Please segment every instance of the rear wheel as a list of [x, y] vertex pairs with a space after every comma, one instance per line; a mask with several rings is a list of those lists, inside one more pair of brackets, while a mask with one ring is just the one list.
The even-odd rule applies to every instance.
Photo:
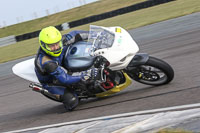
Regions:
[[151, 85], [161, 85], [166, 84], [173, 80], [174, 76], [174, 72], [171, 66], [167, 63], [162, 60], [159, 59], [154, 57], [149, 57], [149, 59], [145, 64], [137, 66], [131, 73], [129, 71], [128, 73], [134, 80], [144, 84]]

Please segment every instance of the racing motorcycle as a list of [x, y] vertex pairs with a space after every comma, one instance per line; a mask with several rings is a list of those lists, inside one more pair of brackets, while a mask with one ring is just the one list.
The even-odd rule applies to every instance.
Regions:
[[[156, 86], [167, 84], [174, 79], [174, 73], [173, 69], [169, 64], [164, 61], [154, 57], [150, 56], [145, 53], [138, 53], [139, 47], [126, 30], [120, 27], [106, 27], [91, 25], [89, 33], [89, 37], [87, 41], [81, 41], [69, 46], [67, 51], [65, 55], [65, 67], [68, 71], [69, 74], [75, 74], [89, 69], [94, 68], [98, 70], [98, 74], [90, 79], [86, 82], [82, 82], [70, 85], [69, 87], [74, 90], [79, 99], [94, 97], [105, 97], [119, 92], [131, 85], [133, 79], [134, 80], [143, 84], [151, 85]], [[16, 64], [12, 69], [14, 74], [24, 79], [31, 81], [30, 85], [29, 87], [33, 90], [40, 93], [49, 98], [55, 101], [62, 102], [59, 98], [52, 94], [42, 87], [37, 78], [34, 69], [34, 58]]]

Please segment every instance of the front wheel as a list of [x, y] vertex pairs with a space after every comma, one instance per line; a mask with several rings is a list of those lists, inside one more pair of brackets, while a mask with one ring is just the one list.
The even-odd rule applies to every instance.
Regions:
[[151, 85], [156, 85], [154, 86], [166, 84], [170, 82], [174, 77], [174, 72], [171, 66], [167, 63], [162, 60], [159, 59], [154, 57], [149, 57], [148, 61], [145, 64], [137, 66], [132, 70], [134, 71], [128, 72], [129, 76], [131, 76], [134, 80], [144, 84]]

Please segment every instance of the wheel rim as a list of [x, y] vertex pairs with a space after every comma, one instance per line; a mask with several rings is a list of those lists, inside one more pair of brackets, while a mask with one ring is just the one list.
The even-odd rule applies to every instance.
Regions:
[[161, 70], [161, 69], [151, 66], [147, 65], [141, 65], [139, 68], [139, 70], [137, 74], [138, 80], [139, 81], [146, 84], [157, 85], [162, 84], [166, 82], [168, 77], [167, 77], [166, 73]]

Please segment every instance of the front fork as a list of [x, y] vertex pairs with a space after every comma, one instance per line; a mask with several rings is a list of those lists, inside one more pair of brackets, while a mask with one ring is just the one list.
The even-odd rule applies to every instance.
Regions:
[[[132, 78], [135, 79], [135, 78], [141, 78], [142, 76], [142, 74], [140, 74], [138, 75], [136, 73], [137, 71], [137, 67], [141, 65], [144, 65], [149, 59], [149, 55], [145, 53], [137, 53], [133, 58], [129, 64], [128, 65], [126, 69], [125, 68], [125, 72]], [[137, 75], [138, 76], [137, 77], [135, 76]]]

